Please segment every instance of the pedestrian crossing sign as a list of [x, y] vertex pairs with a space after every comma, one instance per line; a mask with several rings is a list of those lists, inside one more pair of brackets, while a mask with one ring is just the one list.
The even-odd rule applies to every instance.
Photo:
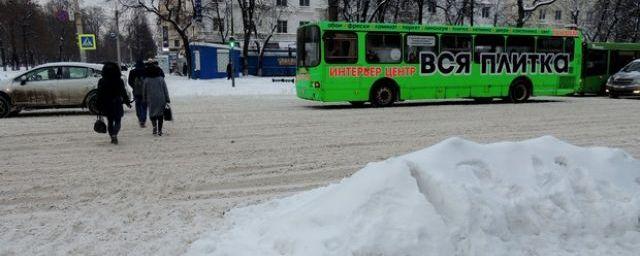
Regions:
[[95, 50], [96, 48], [96, 44], [95, 35], [93, 34], [80, 34], [78, 37], [78, 43], [81, 50]]

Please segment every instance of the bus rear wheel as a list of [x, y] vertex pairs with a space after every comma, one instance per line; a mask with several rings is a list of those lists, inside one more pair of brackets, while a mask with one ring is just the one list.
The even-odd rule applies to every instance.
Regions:
[[372, 89], [370, 97], [371, 104], [375, 107], [386, 107], [391, 106], [394, 102], [396, 98], [395, 92], [393, 88], [394, 87], [384, 84], [381, 85], [377, 86]]
[[510, 87], [509, 92], [509, 100], [513, 103], [519, 103], [526, 102], [530, 96], [531, 92], [530, 93], [529, 87], [526, 82], [522, 81], [517, 81]]

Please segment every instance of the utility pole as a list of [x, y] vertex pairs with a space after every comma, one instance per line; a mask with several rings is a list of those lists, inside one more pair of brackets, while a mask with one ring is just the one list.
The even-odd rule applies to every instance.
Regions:
[[119, 25], [119, 13], [117, 3], [119, 2], [116, 0], [114, 0], [115, 12], [116, 38], [117, 56], [117, 60], [118, 66], [120, 69], [121, 65], [121, 53], [120, 44]]
[[[82, 18], [79, 6], [79, 0], [74, 0], [74, 15], [75, 23], [77, 34], [76, 38], [79, 38], [79, 35], [84, 33], [83, 32]], [[86, 62], [86, 52], [83, 50], [78, 46], [80, 55], [80, 58], [81, 62]]]

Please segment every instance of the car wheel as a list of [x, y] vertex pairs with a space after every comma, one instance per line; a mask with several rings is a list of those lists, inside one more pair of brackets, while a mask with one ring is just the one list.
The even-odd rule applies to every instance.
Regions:
[[0, 95], [0, 118], [2, 118], [6, 117], [10, 114], [11, 110], [11, 104], [8, 98], [5, 97]]
[[99, 113], [97, 101], [97, 94], [94, 90], [93, 92], [90, 92], [86, 98], [85, 103], [85, 107], [89, 110], [91, 114], [97, 115]]
[[371, 92], [371, 104], [375, 107], [386, 107], [391, 106], [394, 102], [396, 98], [395, 92], [393, 88], [392, 87], [385, 84], [374, 87]]
[[525, 82], [521, 81], [517, 81], [510, 87], [509, 94], [509, 100], [513, 103], [520, 103], [524, 102], [529, 98], [530, 94], [529, 88]]

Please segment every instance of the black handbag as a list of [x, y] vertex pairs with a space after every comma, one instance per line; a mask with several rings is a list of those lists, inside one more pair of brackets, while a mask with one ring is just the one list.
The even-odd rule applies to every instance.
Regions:
[[169, 104], [166, 104], [163, 114], [163, 116], [164, 120], [169, 121], [173, 121], [173, 117], [171, 108]]
[[94, 124], [94, 131], [98, 133], [103, 133], [103, 134], [107, 132], [107, 127], [105, 122], [104, 121], [102, 116], [97, 116], [97, 118]]

